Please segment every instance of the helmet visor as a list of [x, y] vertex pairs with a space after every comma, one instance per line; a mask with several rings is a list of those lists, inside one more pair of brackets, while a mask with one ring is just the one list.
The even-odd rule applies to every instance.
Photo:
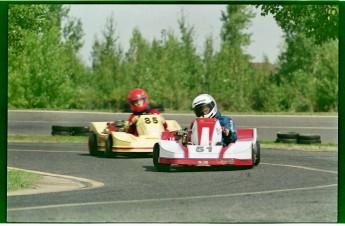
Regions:
[[134, 106], [143, 106], [145, 102], [145, 98], [146, 99], [144, 96], [143, 98], [139, 98], [131, 101], [131, 104]]
[[194, 107], [194, 112], [197, 117], [201, 117], [210, 113], [214, 106], [213, 101], [212, 103], [202, 104], [198, 105]]

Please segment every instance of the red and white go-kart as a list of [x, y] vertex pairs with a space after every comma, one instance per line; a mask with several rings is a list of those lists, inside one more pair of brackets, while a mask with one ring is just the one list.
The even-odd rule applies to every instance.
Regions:
[[222, 129], [218, 120], [214, 118], [196, 118], [190, 131], [183, 130], [175, 131], [166, 131], [162, 133], [159, 142], [154, 144], [153, 153], [153, 163], [158, 171], [169, 171], [171, 165], [198, 166], [223, 166], [227, 165], [232, 166], [243, 166], [249, 168], [259, 164], [260, 160], [260, 145], [257, 139], [257, 132], [256, 128], [243, 128], [237, 129], [237, 134], [238, 138], [236, 142], [232, 143], [225, 147], [221, 144], [222, 136]]

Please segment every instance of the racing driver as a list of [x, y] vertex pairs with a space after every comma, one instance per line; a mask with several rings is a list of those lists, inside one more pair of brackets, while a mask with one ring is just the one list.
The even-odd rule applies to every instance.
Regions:
[[[217, 118], [219, 121], [222, 128], [222, 146], [226, 146], [233, 142], [237, 140], [236, 126], [235, 124], [230, 117], [224, 116], [218, 111], [216, 102], [215, 100], [211, 95], [207, 94], [203, 94], [199, 95], [194, 99], [192, 103], [192, 107], [196, 116], [198, 117], [209, 118]], [[193, 122], [191, 126], [190, 128], [192, 128], [193, 124]]]
[[[150, 105], [149, 104], [149, 98], [147, 94], [144, 90], [139, 88], [134, 88], [136, 89], [133, 89], [129, 92], [127, 100], [129, 105], [132, 110], [132, 114], [130, 115], [128, 120], [129, 126], [127, 132], [132, 134], [136, 136], [138, 136], [138, 134], [136, 128], [136, 123], [139, 117], [144, 114], [155, 114], [160, 115], [160, 113], [158, 109], [152, 109]], [[167, 130], [167, 124], [162, 116], [161, 116], [163, 120], [163, 125], [165, 130]]]

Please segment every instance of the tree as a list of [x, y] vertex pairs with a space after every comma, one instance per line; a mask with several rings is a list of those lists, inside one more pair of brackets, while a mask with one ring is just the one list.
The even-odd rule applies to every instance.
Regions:
[[[244, 48], [250, 44], [250, 34], [245, 32], [245, 31], [254, 15], [249, 7], [244, 5], [228, 5], [226, 11], [222, 12], [221, 21], [223, 22], [220, 36], [222, 42], [220, 51], [217, 55], [217, 71], [215, 83], [212, 89], [219, 98], [219, 103], [224, 106], [224, 108], [231, 110], [244, 111], [250, 109], [250, 92], [247, 90], [251, 90], [250, 86], [252, 81], [251, 77], [253, 73], [249, 64], [251, 57], [250, 55], [244, 53]], [[236, 100], [236, 104], [229, 101], [230, 100]]]
[[128, 76], [132, 78], [129, 85], [131, 87], [141, 87], [143, 88], [147, 86], [147, 84], [151, 84], [154, 80], [152, 68], [153, 59], [151, 59], [150, 54], [150, 44], [143, 38], [141, 33], [137, 27], [132, 32], [132, 36], [130, 40], [130, 46], [128, 51], [126, 54], [126, 61]]
[[112, 14], [107, 20], [104, 31], [102, 32], [103, 36], [103, 40], [96, 39], [93, 45], [92, 50], [92, 70], [93, 74], [92, 79], [92, 86], [93, 95], [89, 97], [89, 103], [92, 103], [93, 107], [104, 109], [109, 109], [120, 108], [124, 99], [124, 95], [119, 88], [123, 86], [123, 75], [121, 75], [121, 67], [120, 63], [122, 58], [122, 52], [121, 48], [117, 44], [118, 37], [117, 35], [115, 22]]
[[[31, 5], [19, 4], [17, 5], [10, 5], [9, 14], [9, 41], [8, 50], [9, 106], [13, 107], [36, 108], [68, 108], [73, 107], [77, 103], [78, 91], [76, 86], [81, 84], [82, 78], [85, 72], [84, 68], [77, 56], [77, 49], [73, 47], [73, 42], [62, 42], [61, 33], [62, 26], [61, 21], [67, 17], [68, 10], [61, 5]], [[81, 23], [78, 31], [71, 26], [69, 32], [81, 33]], [[78, 40], [81, 40], [81, 34]]]
[[282, 52], [278, 58], [277, 73], [271, 77], [273, 82], [272, 86], [277, 86], [280, 91], [276, 95], [280, 97], [279, 105], [274, 108], [286, 111], [336, 111], [338, 104], [338, 87], [337, 83], [338, 77], [338, 45], [339, 9], [337, 5], [328, 4], [328, 5], [321, 4], [315, 5], [306, 4], [292, 5], [271, 4], [269, 5], [259, 5], [256, 7], [261, 7], [262, 15], [272, 14], [285, 33], [285, 38], [286, 48]]
[[23, 50], [23, 36], [25, 32], [29, 31], [33, 32], [37, 34], [41, 33], [51, 27], [50, 18], [48, 13], [50, 8], [45, 5], [34, 5], [36, 4], [29, 5], [13, 4], [9, 4], [8, 17], [8, 45], [9, 51], [18, 54]]
[[26, 42], [20, 55], [9, 53], [9, 63], [8, 67], [9, 81], [9, 106], [13, 107], [28, 108], [49, 108], [53, 109], [60, 108], [68, 109], [70, 105], [77, 94], [74, 90], [65, 62], [64, 47], [59, 45], [59, 36], [56, 35], [58, 28], [52, 28], [42, 37], [37, 34], [29, 32], [23, 34], [23, 40]]
[[207, 37], [204, 43], [203, 61], [202, 63], [203, 65], [201, 79], [201, 85], [203, 88], [203, 92], [207, 93], [211, 93], [211, 85], [215, 74], [212, 72], [216, 71], [215, 58], [215, 54], [213, 46], [213, 40], [212, 36], [208, 36], [210, 37]]
[[332, 111], [337, 110], [338, 82], [338, 40], [329, 40], [321, 45], [317, 45], [312, 38], [307, 38], [304, 33], [298, 33], [293, 36], [286, 38], [287, 49], [278, 57], [278, 71], [274, 78], [275, 83], [284, 90], [284, 96], [281, 101], [281, 108], [287, 111]]
[[284, 31], [288, 36], [292, 35], [296, 33], [302, 32], [308, 37], [313, 37], [316, 44], [321, 44], [331, 39], [338, 39], [339, 21], [339, 9], [338, 5], [334, 4], [321, 5], [321, 4], [316, 5], [312, 5], [300, 4], [296, 5], [268, 4], [263, 4], [261, 5], [257, 5], [257, 7], [261, 7], [261, 15], [265, 16], [270, 13], [273, 15], [278, 24]]
[[180, 40], [180, 51], [182, 62], [181, 60], [181, 65], [183, 73], [181, 77], [183, 78], [182, 83], [187, 92], [187, 96], [191, 96], [199, 94], [203, 90], [200, 90], [201, 74], [201, 68], [202, 68], [200, 59], [196, 53], [196, 49], [194, 45], [194, 27], [188, 25], [185, 17], [182, 10], [181, 18], [178, 21], [179, 29], [181, 37]]

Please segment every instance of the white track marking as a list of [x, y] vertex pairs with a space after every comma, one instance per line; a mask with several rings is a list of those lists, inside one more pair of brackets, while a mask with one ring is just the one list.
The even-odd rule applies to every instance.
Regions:
[[301, 166], [289, 165], [278, 164], [270, 163], [260, 163], [261, 166], [261, 164], [264, 165], [268, 165], [277, 166], [286, 167], [297, 168], [306, 170], [317, 171], [328, 173], [332, 173], [337, 174], [339, 173], [336, 171], [326, 170], [314, 168]]
[[8, 211], [13, 211], [34, 210], [52, 208], [66, 207], [85, 206], [99, 205], [114, 204], [128, 204], [133, 203], [138, 204], [136, 203], [154, 202], [169, 201], [184, 200], [188, 199], [192, 200], [199, 199], [216, 198], [231, 197], [237, 196], [254, 195], [269, 194], [273, 193], [298, 191], [307, 190], [320, 189], [332, 187], [337, 186], [337, 184], [331, 184], [327, 185], [309, 187], [306, 187], [287, 189], [272, 190], [264, 191], [252, 192], [225, 194], [218, 195], [200, 196], [181, 197], [173, 198], [148, 199], [138, 200], [129, 200], [117, 201], [97, 202], [77, 203], [67, 204], [51, 205], [31, 207], [13, 208], [9, 208]]

